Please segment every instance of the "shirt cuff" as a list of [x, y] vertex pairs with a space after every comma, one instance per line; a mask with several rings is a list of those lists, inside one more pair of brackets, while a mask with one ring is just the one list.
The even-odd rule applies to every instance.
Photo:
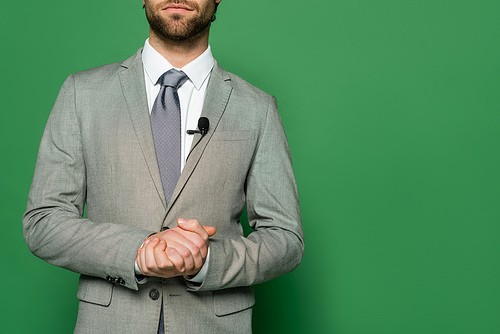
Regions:
[[134, 267], [135, 277], [137, 284], [144, 284], [148, 281], [148, 277], [143, 275], [137, 264], [136, 260], [134, 263]]
[[[138, 266], [136, 259], [134, 262], [134, 270], [136, 281], [138, 284], [142, 284], [146, 283], [148, 279], [146, 278], [148, 277], [144, 276], [142, 272]], [[144, 244], [145, 240], [144, 240], [140, 247], [142, 247]]]
[[194, 283], [199, 284], [203, 283], [204, 280], [208, 269], [210, 253], [210, 247], [208, 247], [207, 256], [203, 265], [199, 272], [193, 277], [190, 277], [184, 276], [187, 281]]
[[137, 262], [135, 259], [134, 265], [134, 269], [135, 275], [143, 275], [143, 274], [138, 266]]

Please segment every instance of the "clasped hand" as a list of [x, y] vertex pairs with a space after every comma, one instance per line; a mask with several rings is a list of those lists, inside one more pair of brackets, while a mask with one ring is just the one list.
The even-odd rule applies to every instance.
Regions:
[[168, 278], [181, 275], [194, 276], [199, 272], [203, 265], [207, 255], [209, 242], [208, 238], [214, 235], [216, 231], [215, 227], [201, 225], [197, 220], [190, 220], [179, 218], [177, 221], [178, 227], [173, 228], [160, 232], [149, 237], [137, 251], [136, 261], [141, 271], [144, 275]]

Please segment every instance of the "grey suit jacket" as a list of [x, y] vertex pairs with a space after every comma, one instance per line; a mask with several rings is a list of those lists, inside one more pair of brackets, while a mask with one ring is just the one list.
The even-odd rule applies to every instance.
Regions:
[[[209, 132], [192, 151], [168, 206], [164, 196], [154, 149], [147, 103], [140, 49], [135, 55], [123, 62], [107, 65], [70, 75], [64, 83], [50, 116], [41, 142], [35, 173], [23, 222], [25, 238], [30, 249], [35, 255], [50, 263], [81, 274], [77, 296], [80, 301], [76, 333], [156, 333], [161, 303], [164, 305], [166, 333], [246, 333], [251, 331], [251, 309], [254, 303], [252, 286], [291, 271], [300, 263], [303, 252], [303, 238], [296, 185], [288, 146], [274, 98], [215, 65], [208, 86], [202, 114], [210, 120]], [[210, 240], [211, 255], [207, 274], [202, 286], [193, 286], [180, 277], [168, 279], [151, 278], [144, 284], [137, 284], [134, 274], [135, 252], [147, 236], [166, 226], [176, 226], [177, 217], [198, 219], [202, 224], [215, 226], [218, 232]], [[249, 223], [255, 232], [245, 237], [239, 221], [246, 204]]]

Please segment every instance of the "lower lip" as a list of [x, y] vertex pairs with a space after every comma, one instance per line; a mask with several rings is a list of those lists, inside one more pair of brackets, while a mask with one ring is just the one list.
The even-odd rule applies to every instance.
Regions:
[[186, 13], [191, 11], [192, 10], [188, 10], [183, 8], [169, 8], [165, 9], [166, 12], [175, 13]]

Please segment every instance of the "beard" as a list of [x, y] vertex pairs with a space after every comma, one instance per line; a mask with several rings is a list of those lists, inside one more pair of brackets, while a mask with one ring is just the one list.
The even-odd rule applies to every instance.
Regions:
[[[152, 30], [160, 36], [166, 39], [176, 41], [184, 41], [194, 37], [206, 30], [210, 25], [212, 17], [215, 12], [215, 4], [211, 2], [207, 2], [208, 5], [200, 9], [200, 6], [196, 3], [192, 3], [187, 0], [171, 0], [163, 3], [155, 9], [151, 6], [149, 1], [146, 1], [145, 10], [146, 16]], [[173, 14], [167, 19], [161, 16], [158, 12], [169, 3], [183, 4], [192, 8], [197, 12], [197, 15], [191, 18], [187, 18], [179, 14]]]

